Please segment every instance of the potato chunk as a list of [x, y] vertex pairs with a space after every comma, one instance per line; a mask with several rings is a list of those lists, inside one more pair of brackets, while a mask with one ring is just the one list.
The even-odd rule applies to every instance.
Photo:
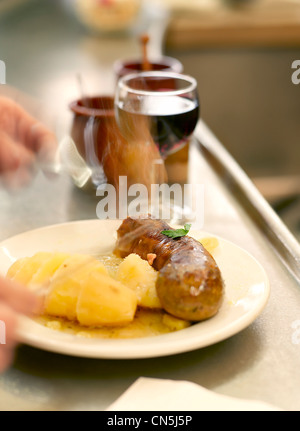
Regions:
[[137, 298], [135, 293], [130, 289], [108, 275], [93, 271], [83, 285], [78, 298], [76, 313], [80, 324], [88, 326], [111, 325], [125, 324], [131, 322], [134, 318], [137, 305]]
[[21, 258], [16, 260], [9, 268], [7, 272], [6, 277], [10, 279], [14, 279], [14, 278], [18, 272], [22, 267], [25, 263], [26, 261], [28, 262], [30, 258], [28, 257], [24, 257], [26, 258]]
[[105, 269], [104, 265], [91, 257], [79, 254], [70, 256], [60, 267], [56, 272], [50, 284], [48, 293], [45, 300], [45, 313], [54, 316], [64, 317], [70, 320], [76, 320], [77, 316], [76, 312], [77, 300], [83, 284], [91, 271], [101, 272], [102, 273], [107, 274], [107, 270]]
[[52, 253], [44, 252], [39, 252], [30, 257], [24, 258], [17, 261], [11, 266], [7, 273], [7, 277], [8, 277], [17, 282], [21, 283], [25, 285], [29, 285], [33, 277], [40, 268], [43, 263], [52, 256]]
[[218, 247], [219, 243], [218, 239], [214, 237], [207, 237], [199, 240], [199, 241], [208, 252], [212, 254], [217, 247]]
[[191, 326], [191, 322], [190, 322], [186, 320], [180, 319], [176, 317], [166, 313], [167, 314], [164, 314], [162, 321], [170, 330], [174, 331], [178, 331], [188, 327]]
[[58, 269], [70, 255], [65, 253], [61, 253], [53, 253], [48, 259], [47, 257], [43, 263], [42, 261], [39, 268], [32, 277], [29, 283], [29, 287], [34, 290], [40, 287], [40, 286], [49, 284], [52, 278], [55, 274]]
[[162, 308], [161, 304], [156, 292], [156, 283], [158, 272], [137, 254], [130, 254], [120, 263], [117, 275], [117, 279], [136, 292], [138, 303], [139, 306], [147, 308]]

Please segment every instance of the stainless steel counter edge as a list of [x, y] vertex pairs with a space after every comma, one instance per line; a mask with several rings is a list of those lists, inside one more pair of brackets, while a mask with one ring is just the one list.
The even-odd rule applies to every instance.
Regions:
[[300, 285], [300, 244], [257, 189], [250, 179], [204, 122], [200, 121], [197, 127], [195, 134], [200, 146], [201, 151], [212, 167], [217, 174], [222, 177], [226, 176], [231, 192], [235, 194], [238, 202], [246, 209], [249, 216], [267, 239], [270, 243], [281, 260]]

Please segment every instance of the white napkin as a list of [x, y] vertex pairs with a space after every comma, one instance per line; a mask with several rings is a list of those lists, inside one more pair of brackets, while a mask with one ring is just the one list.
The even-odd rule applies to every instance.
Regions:
[[107, 411], [279, 411], [280, 409], [267, 403], [253, 400], [244, 400], [215, 393], [200, 386], [194, 383], [186, 381], [178, 381], [159, 379], [141, 377], [134, 382], [115, 402], [108, 407]]

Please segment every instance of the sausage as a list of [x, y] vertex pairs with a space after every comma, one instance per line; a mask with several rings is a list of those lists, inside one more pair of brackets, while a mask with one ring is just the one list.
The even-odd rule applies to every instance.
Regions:
[[224, 292], [224, 285], [219, 267], [209, 252], [204, 248], [200, 242], [189, 236], [184, 236], [176, 239], [170, 238], [160, 232], [173, 229], [164, 221], [153, 219], [150, 216], [146, 218], [133, 218], [129, 217], [123, 221], [117, 232], [117, 241], [114, 253], [119, 257], [123, 258], [132, 253], [136, 253], [145, 261], [150, 254], [156, 255], [151, 265], [159, 272], [156, 284], [157, 293], [163, 308], [169, 313], [179, 318], [194, 321], [201, 321], [216, 315], [222, 303]]

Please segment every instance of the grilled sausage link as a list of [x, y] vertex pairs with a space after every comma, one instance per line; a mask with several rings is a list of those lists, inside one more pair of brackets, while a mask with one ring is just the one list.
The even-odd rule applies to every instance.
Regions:
[[132, 253], [138, 254], [142, 259], [147, 260], [148, 254], [155, 255], [152, 265], [159, 272], [156, 287], [158, 296], [164, 309], [169, 313], [179, 318], [194, 321], [199, 321], [207, 319], [215, 315], [221, 306], [224, 292], [224, 287], [220, 271], [215, 261], [208, 251], [196, 240], [188, 236], [172, 239], [161, 233], [161, 231], [173, 229], [164, 221], [147, 218], [132, 218], [128, 217], [122, 223], [117, 232], [118, 237], [114, 253], [118, 256], [123, 258]]

